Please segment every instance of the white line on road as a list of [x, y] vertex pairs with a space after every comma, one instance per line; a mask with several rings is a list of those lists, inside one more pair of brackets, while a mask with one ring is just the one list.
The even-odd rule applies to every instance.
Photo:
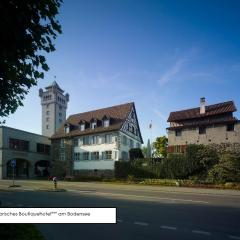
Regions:
[[22, 189], [20, 190], [29, 191], [34, 191], [34, 189]]
[[236, 239], [240, 240], [240, 236], [229, 235], [227, 236], [231, 239]]
[[161, 225], [162, 230], [163, 229], [172, 230], [177, 230], [177, 228], [172, 226]]
[[[102, 195], [106, 195], [105, 196], [109, 195], [110, 196], [129, 197], [140, 198], [144, 198], [144, 200], [148, 199], [155, 200], [161, 200], [176, 201], [185, 202], [200, 203], [207, 204], [210, 202], [194, 200], [186, 199], [169, 198], [165, 198], [149, 196], [138, 195], [128, 194], [113, 193], [103, 192], [96, 192], [92, 193], [88, 192], [87, 194]], [[82, 192], [82, 194], [86, 194], [86, 193]]]
[[149, 224], [145, 222], [141, 222], [135, 221], [134, 224], [144, 226], [148, 226]]
[[198, 230], [192, 230], [193, 233], [205, 235], [211, 235], [211, 233], [206, 231]]

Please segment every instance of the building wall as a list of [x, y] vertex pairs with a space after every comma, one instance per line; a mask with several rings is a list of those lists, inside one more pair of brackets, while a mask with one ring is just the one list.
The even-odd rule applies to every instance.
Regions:
[[[99, 169], [108, 169], [113, 170], [114, 168], [114, 161], [119, 159], [118, 138], [118, 133], [114, 132], [112, 133], [98, 134], [99, 138], [101, 139], [105, 139], [105, 134], [110, 134], [112, 139], [112, 143], [105, 143], [104, 141], [100, 140], [100, 144], [86, 145], [80, 145], [77, 147], [72, 148], [74, 153], [80, 152], [78, 153], [88, 152], [92, 153], [93, 152], [99, 152], [99, 160], [84, 160], [74, 161], [73, 169], [76, 170], [87, 170], [92, 169], [90, 170]], [[112, 151], [112, 159], [104, 159], [103, 152], [105, 152], [106, 151]], [[88, 136], [91, 137], [95, 135], [93, 135]]]
[[[7, 176], [7, 164], [9, 160], [16, 159], [23, 159], [28, 161], [29, 165], [29, 176], [30, 178], [35, 176], [35, 163], [42, 160], [49, 161], [51, 160], [51, 155], [49, 155], [42, 153], [38, 153], [37, 150], [37, 143], [45, 144], [47, 145], [51, 145], [50, 141], [47, 137], [40, 135], [35, 134], [7, 127], [0, 127], [0, 179], [2, 178], [6, 178]], [[29, 150], [27, 151], [23, 151], [11, 149], [9, 146], [9, 140], [10, 138], [22, 140], [29, 141]]]
[[[131, 148], [130, 143], [131, 138], [133, 142], [133, 148], [135, 148], [139, 145], [141, 148], [141, 142], [135, 139], [133, 139], [127, 135], [119, 131], [117, 132], [108, 132], [100, 134], [93, 135], [89, 135], [90, 139], [93, 136], [98, 136], [100, 140], [97, 144], [82, 145], [82, 140], [80, 140], [84, 137], [78, 137], [66, 139], [64, 141], [64, 147], [61, 143], [62, 139], [52, 140], [53, 161], [59, 161], [54, 163], [57, 164], [62, 163], [63, 168], [70, 168], [72, 165], [72, 169], [74, 172], [79, 174], [80, 171], [84, 171], [91, 170], [91, 171], [98, 170], [109, 170], [114, 171], [114, 162], [120, 160], [124, 160], [129, 161], [129, 155], [128, 153]], [[77, 160], [74, 158], [74, 154], [78, 153], [82, 154], [85, 152], [89, 152], [90, 156], [89, 160], [82, 160], [84, 159]], [[105, 134], [111, 134], [112, 138], [112, 143], [106, 143], [100, 139], [105, 139]], [[103, 152], [107, 151], [112, 151], [112, 159], [108, 159], [104, 158]], [[91, 152], [99, 152], [99, 160], [91, 160]], [[122, 153], [123, 151], [127, 153], [127, 159], [123, 159]], [[61, 159], [60, 155], [63, 151], [65, 154], [65, 159]], [[123, 142], [123, 136], [127, 137], [127, 142], [125, 145]], [[75, 146], [77, 142], [78, 142], [78, 146]], [[69, 174], [72, 171], [68, 171]]]
[[[132, 148], [141, 148], [141, 141], [137, 140], [122, 132], [120, 132], [119, 135], [120, 140], [119, 149], [119, 160], [127, 160], [128, 162], [129, 158], [129, 150]], [[123, 152], [127, 153], [127, 159], [124, 159], [124, 155]], [[124, 143], [123, 137], [124, 139], [124, 135], [127, 139], [127, 141], [128, 142]], [[133, 142], [133, 147], [130, 146], [130, 138]]]
[[175, 136], [175, 131], [173, 130], [168, 130], [168, 145], [171, 146], [176, 145], [197, 144], [209, 144], [213, 143], [217, 144], [226, 143], [240, 143], [240, 123], [236, 123], [235, 126], [234, 131], [226, 131], [226, 125], [219, 125], [212, 127], [207, 127], [206, 130], [206, 134], [199, 134], [199, 128], [185, 129], [182, 130], [182, 135], [180, 136]]

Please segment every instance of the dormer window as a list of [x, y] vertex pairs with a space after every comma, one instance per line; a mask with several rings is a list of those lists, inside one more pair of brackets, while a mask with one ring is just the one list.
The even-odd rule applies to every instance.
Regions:
[[91, 125], [91, 129], [95, 129], [97, 127], [97, 123], [96, 122], [92, 122]]
[[69, 126], [65, 126], [64, 130], [66, 132], [64, 133], [69, 133], [70, 131], [70, 127]]
[[110, 123], [110, 117], [109, 117], [105, 115], [104, 115], [102, 119], [102, 126], [105, 127], [109, 127]]
[[84, 131], [85, 129], [85, 124], [83, 123], [81, 124], [80, 125], [80, 131]]
[[70, 124], [65, 124], [64, 127], [64, 131], [67, 135], [70, 131]]
[[109, 121], [110, 123], [109, 119], [105, 119], [104, 121], [103, 119], [103, 126], [105, 127], [109, 127]]
[[95, 129], [97, 126], [97, 119], [96, 118], [92, 118], [90, 122], [91, 126], [91, 129]]
[[85, 131], [86, 127], [86, 121], [85, 120], [81, 120], [79, 123], [79, 127], [80, 131]]

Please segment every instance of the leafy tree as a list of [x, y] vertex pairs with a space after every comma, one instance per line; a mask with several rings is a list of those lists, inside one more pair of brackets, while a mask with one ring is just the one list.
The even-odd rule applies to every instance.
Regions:
[[152, 149], [150, 141], [150, 139], [148, 139], [147, 146], [147, 156], [145, 157], [150, 158], [152, 157]]
[[144, 157], [141, 149], [139, 148], [133, 148], [129, 150], [130, 161], [131, 160], [140, 159]]
[[142, 149], [141, 148], [144, 158], [148, 157], [147, 156], [147, 147], [145, 146], [143, 146]]
[[160, 136], [162, 137], [157, 137], [155, 141], [154, 143], [153, 141], [154, 156], [157, 157], [165, 157], [167, 156], [167, 152], [168, 140], [166, 136]]
[[43, 71], [48, 71], [49, 69], [44, 54], [45, 52], [49, 53], [55, 50], [53, 42], [56, 38], [57, 34], [61, 34], [61, 27], [58, 20], [56, 18], [62, 0], [10, 0], [2, 0], [0, 3], [0, 29], [1, 33], [0, 44], [0, 117], [5, 117], [16, 111], [17, 107], [23, 105], [23, 100], [31, 87], [37, 84], [37, 80], [44, 77]]

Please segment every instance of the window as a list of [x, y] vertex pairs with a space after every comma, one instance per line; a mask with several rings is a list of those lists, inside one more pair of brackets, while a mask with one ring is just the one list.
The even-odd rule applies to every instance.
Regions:
[[99, 138], [99, 136], [92, 136], [92, 144], [98, 144]]
[[62, 117], [62, 113], [60, 111], [59, 113], [59, 117]]
[[47, 110], [49, 108], [49, 104], [47, 104], [46, 106]]
[[96, 122], [92, 122], [91, 125], [91, 129], [95, 129], [97, 127], [97, 123]]
[[62, 106], [60, 104], [59, 106], [59, 110], [62, 110]]
[[80, 124], [80, 131], [84, 131], [85, 129], [85, 124]]
[[74, 139], [73, 141], [73, 145], [74, 147], [78, 147], [78, 139]]
[[99, 160], [99, 152], [92, 152], [92, 160]]
[[65, 132], [65, 133], [69, 133], [70, 132], [70, 128], [71, 127], [67, 126], [64, 128]]
[[112, 143], [112, 138], [111, 134], [106, 134], [105, 137], [105, 143]]
[[65, 140], [63, 139], [61, 139], [60, 142], [60, 147], [63, 148], [64, 148], [65, 144]]
[[83, 160], [89, 160], [89, 152], [84, 152], [83, 155]]
[[83, 137], [83, 145], [88, 145], [89, 143], [89, 137], [87, 136], [85, 137]]
[[50, 145], [43, 144], [39, 143], [37, 143], [37, 152], [40, 153], [48, 154], [49, 156], [50, 152]]
[[74, 161], [79, 161], [80, 159], [80, 153], [79, 152], [75, 152], [74, 155]]
[[60, 161], [65, 161], [65, 154], [64, 150], [62, 151], [61, 149], [60, 156]]
[[49, 129], [49, 125], [46, 125], [46, 129]]
[[135, 134], [135, 129], [133, 125], [132, 128], [132, 133]]
[[103, 122], [104, 127], [109, 127], [109, 119], [105, 119]]
[[199, 129], [199, 134], [206, 134], [206, 127], [204, 126], [200, 126]]
[[50, 111], [46, 111], [46, 115], [49, 115], [50, 113]]
[[179, 145], [175, 145], [174, 148], [174, 152], [177, 153], [181, 153], [181, 146]]
[[62, 119], [59, 119], [59, 123], [61, 124], [62, 123]]
[[127, 137], [126, 136], [122, 136], [122, 143], [123, 145], [127, 145]]
[[106, 159], [112, 159], [112, 151], [106, 151], [105, 154]]
[[49, 117], [47, 117], [46, 120], [46, 122], [49, 122]]
[[10, 138], [9, 141], [9, 148], [17, 150], [25, 151], [29, 151], [29, 143], [28, 141], [16, 139]]
[[175, 136], [182, 136], [182, 130], [178, 129], [179, 130], [175, 130]]
[[129, 147], [132, 148], [134, 147], [134, 143], [132, 139], [130, 139], [129, 143]]
[[234, 131], [234, 123], [232, 124], [227, 124], [227, 131]]

